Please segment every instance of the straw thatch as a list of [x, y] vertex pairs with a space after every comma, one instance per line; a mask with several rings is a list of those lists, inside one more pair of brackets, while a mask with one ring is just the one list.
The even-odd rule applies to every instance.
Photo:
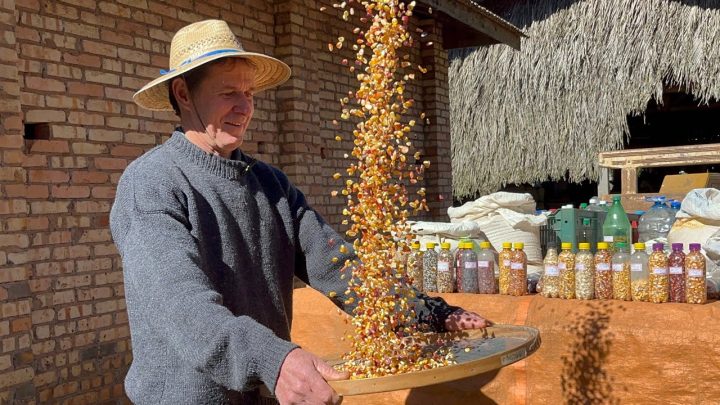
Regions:
[[710, 98], [720, 99], [720, 0], [675, 1], [663, 0], [547, 0], [517, 3], [504, 17], [527, 33], [520, 52], [501, 45], [451, 52], [450, 81], [453, 188], [455, 196], [468, 196], [495, 191], [504, 184], [533, 182], [566, 178], [571, 181], [598, 180], [597, 154], [602, 151], [621, 149], [628, 130], [627, 114], [642, 114], [651, 97], [662, 103], [663, 83], [684, 86], [705, 104]]

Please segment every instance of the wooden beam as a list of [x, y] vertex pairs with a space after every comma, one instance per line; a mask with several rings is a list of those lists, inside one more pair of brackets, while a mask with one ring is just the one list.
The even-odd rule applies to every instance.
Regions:
[[720, 163], [720, 144], [705, 144], [699, 145], [655, 148], [633, 149], [600, 153], [598, 159], [600, 167], [621, 169], [629, 167], [667, 167], [689, 165], [703, 165]]
[[453, 19], [470, 27], [476, 30], [500, 43], [506, 44], [520, 51], [521, 38], [525, 35], [519, 30], [490, 12], [484, 13], [483, 9], [476, 5], [472, 5], [466, 0], [422, 0], [422, 3], [426, 4], [434, 9], [442, 12]]
[[621, 184], [621, 194], [637, 194], [637, 169], [634, 167], [626, 167], [621, 170], [622, 183]]

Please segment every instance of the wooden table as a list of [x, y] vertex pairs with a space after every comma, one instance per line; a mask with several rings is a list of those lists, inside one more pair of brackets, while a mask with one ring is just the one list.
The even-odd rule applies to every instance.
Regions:
[[[494, 372], [463, 380], [418, 389], [346, 398], [343, 404], [494, 404], [626, 403], [639, 404], [673, 403], [694, 404], [717, 404], [720, 397], [720, 302], [714, 302], [704, 305], [662, 304], [610, 301], [588, 301], [549, 299], [537, 296], [513, 297], [495, 295], [441, 294], [449, 303], [481, 313], [496, 322], [532, 326], [540, 330], [542, 342], [540, 349], [528, 359]], [[331, 302], [310, 288], [295, 289], [292, 340], [318, 355], [328, 356], [348, 348], [338, 337], [350, 330]]]

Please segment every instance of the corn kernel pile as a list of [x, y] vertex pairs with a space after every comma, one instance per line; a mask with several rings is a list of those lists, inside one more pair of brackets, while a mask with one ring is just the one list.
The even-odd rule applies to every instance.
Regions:
[[[415, 212], [427, 208], [424, 189], [418, 190], [421, 200], [409, 201], [405, 183], [417, 184], [429, 162], [410, 167], [408, 157], [412, 144], [408, 136], [415, 122], [402, 123], [401, 118], [415, 102], [404, 94], [406, 83], [414, 78], [414, 73], [404, 74], [401, 80], [399, 71], [410, 68], [409, 55], [401, 56], [402, 48], [414, 44], [407, 27], [415, 2], [405, 3], [398, 0], [349, 0], [333, 6], [342, 11], [343, 20], [350, 20], [357, 15], [361, 22], [370, 22], [368, 29], [355, 28], [353, 32], [359, 36], [353, 43], [340, 36], [336, 43], [327, 45], [330, 51], [349, 46], [357, 53], [355, 62], [342, 61], [356, 75], [360, 88], [342, 101], [342, 119], [360, 121], [353, 132], [354, 146], [351, 156], [357, 160], [348, 167], [342, 195], [347, 199], [347, 207], [343, 213], [352, 225], [346, 233], [352, 239], [359, 262], [345, 264], [354, 267], [347, 294], [358, 298], [352, 321], [354, 333], [347, 336], [353, 349], [344, 356], [344, 368], [355, 378], [370, 378], [443, 366], [453, 361], [448, 351], [425, 351], [426, 341], [415, 323], [415, 315], [407, 302], [414, 294], [410, 287], [405, 264], [396, 259], [411, 239], [407, 223], [408, 207]], [[423, 74], [426, 70], [419, 66], [418, 70]], [[335, 180], [343, 176], [336, 172]]]

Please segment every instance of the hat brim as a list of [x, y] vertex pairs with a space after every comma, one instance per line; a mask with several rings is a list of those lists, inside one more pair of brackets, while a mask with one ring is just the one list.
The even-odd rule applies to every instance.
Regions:
[[235, 51], [210, 56], [193, 61], [155, 79], [136, 92], [133, 97], [134, 102], [145, 109], [156, 111], [174, 111], [168, 97], [168, 83], [174, 78], [182, 75], [193, 69], [218, 59], [233, 57], [247, 59], [256, 67], [255, 86], [255, 93], [278, 86], [288, 80], [291, 74], [290, 66], [281, 61], [269, 56], [257, 53], [241, 51]]

